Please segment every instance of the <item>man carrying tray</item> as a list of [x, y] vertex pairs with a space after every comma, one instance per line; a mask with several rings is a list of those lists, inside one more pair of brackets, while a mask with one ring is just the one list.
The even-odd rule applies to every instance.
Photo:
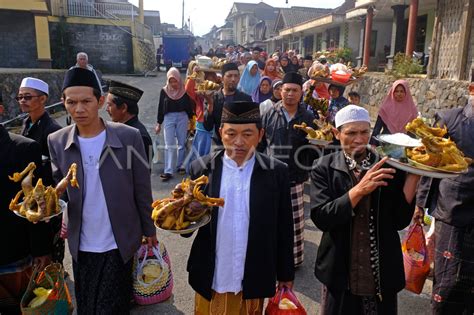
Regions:
[[65, 107], [75, 123], [50, 135], [48, 139], [54, 177], [59, 180], [66, 174], [69, 167], [73, 162], [77, 163], [77, 179], [80, 189], [68, 189], [68, 242], [73, 261], [74, 281], [78, 314], [128, 314], [132, 287], [132, 258], [139, 247], [144, 235], [150, 247], [157, 245], [156, 232], [151, 216], [151, 204], [152, 200], [149, 167], [143, 142], [139, 130], [121, 123], [106, 122], [99, 117], [99, 110], [103, 103], [99, 85], [94, 74], [88, 70], [80, 68], [74, 68], [66, 72], [62, 90]]
[[262, 314], [264, 298], [274, 296], [276, 280], [280, 286], [292, 287], [294, 277], [293, 256], [293, 225], [289, 183], [287, 166], [281, 162], [256, 151], [255, 148], [263, 136], [263, 132], [258, 104], [251, 102], [224, 103], [221, 122], [220, 134], [225, 149], [211, 154], [194, 161], [189, 168], [192, 179], [205, 175], [209, 177], [209, 183], [205, 193], [211, 197], [219, 197], [224, 199], [225, 203], [223, 207], [213, 208], [211, 222], [200, 229], [194, 241], [188, 261], [189, 283], [196, 292], [195, 305], [195, 314], [205, 315], [210, 314]]
[[[453, 178], [439, 180], [426, 177], [422, 178], [417, 196], [417, 216], [423, 218], [423, 208], [428, 208], [431, 214], [435, 219], [435, 239], [434, 280], [432, 293], [432, 306], [433, 314], [472, 314], [474, 310], [474, 168], [471, 164], [466, 173]], [[468, 158], [474, 158], [474, 75], [470, 85], [470, 95], [467, 105], [462, 108], [452, 109], [442, 113], [436, 114], [436, 125], [447, 127], [447, 135]]]
[[397, 314], [397, 293], [405, 287], [405, 279], [401, 248], [398, 233], [410, 223], [414, 208], [414, 199], [419, 176], [405, 173], [391, 168], [383, 168], [386, 158], [379, 161], [377, 157], [367, 149], [370, 135], [370, 121], [369, 114], [364, 108], [349, 104], [337, 113], [335, 119], [337, 130], [336, 136], [341, 142], [342, 150], [325, 156], [315, 161], [311, 175], [311, 218], [315, 224], [323, 233], [316, 260], [315, 275], [323, 283], [323, 289], [321, 302], [322, 314]]

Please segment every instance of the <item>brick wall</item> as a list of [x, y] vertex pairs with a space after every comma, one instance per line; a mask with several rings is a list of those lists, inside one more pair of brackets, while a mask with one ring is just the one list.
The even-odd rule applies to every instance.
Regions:
[[50, 32], [52, 56], [53, 62], [52, 61], [53, 68], [67, 68], [75, 64], [76, 55], [78, 51], [83, 51], [87, 53], [89, 57], [89, 62], [98, 70], [104, 73], [129, 73], [133, 72], [133, 57], [132, 40], [131, 35], [126, 32], [131, 32], [130, 27], [122, 27], [99, 25], [63, 23], [50, 22], [49, 26]]
[[34, 23], [34, 17], [32, 13], [0, 10], [0, 67], [11, 68], [33, 68], [38, 67], [35, 30]]

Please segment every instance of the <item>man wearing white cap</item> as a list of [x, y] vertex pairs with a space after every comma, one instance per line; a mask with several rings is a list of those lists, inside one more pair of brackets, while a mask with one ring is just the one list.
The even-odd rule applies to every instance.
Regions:
[[[45, 110], [45, 106], [48, 99], [49, 92], [49, 88], [47, 83], [39, 79], [30, 77], [27, 77], [22, 80], [16, 100], [17, 100], [23, 113], [27, 113], [28, 117], [23, 122], [22, 135], [27, 137], [36, 141], [41, 145], [42, 155], [49, 158], [49, 153], [47, 145], [47, 136], [54, 131], [61, 129], [61, 126], [53, 119], [49, 115]], [[48, 185], [52, 184], [51, 177], [44, 179], [43, 177], [43, 182]]]
[[[29, 115], [23, 122], [21, 134], [26, 137], [36, 141], [40, 144], [43, 164], [41, 168], [41, 176], [45, 185], [50, 185], [54, 184], [50, 161], [50, 156], [48, 148], [47, 139], [48, 135], [62, 128], [55, 120], [51, 118], [45, 108], [49, 93], [49, 87], [47, 83], [39, 79], [30, 77], [26, 77], [22, 81], [16, 98], [22, 111]], [[59, 216], [51, 220], [50, 224], [52, 231], [51, 233], [58, 236], [54, 238], [54, 244], [52, 244], [52, 257], [53, 261], [62, 263], [64, 256], [64, 240], [59, 237], [60, 230], [61, 226], [62, 216]]]
[[381, 160], [368, 149], [370, 134], [370, 115], [364, 108], [353, 105], [348, 105], [336, 114], [335, 121], [337, 129], [335, 137], [341, 141], [342, 150], [322, 157], [314, 162], [311, 178], [311, 218], [315, 224], [323, 233], [316, 260], [315, 275], [323, 284], [321, 303], [321, 314], [397, 314], [397, 293], [405, 287], [405, 277], [399, 236], [397, 232], [409, 224], [413, 215], [416, 189], [419, 176], [384, 167], [387, 158]]

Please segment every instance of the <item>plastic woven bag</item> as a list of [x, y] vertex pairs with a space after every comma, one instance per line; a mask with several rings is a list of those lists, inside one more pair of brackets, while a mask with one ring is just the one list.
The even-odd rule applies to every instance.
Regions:
[[279, 289], [278, 288], [273, 298], [269, 299], [268, 305], [265, 310], [265, 315], [307, 315], [306, 311], [292, 290], [291, 288], [283, 287]]
[[[149, 251], [146, 244], [141, 246], [135, 256], [133, 271], [133, 295], [137, 304], [142, 305], [147, 305], [159, 303], [166, 300], [171, 296], [173, 287], [173, 278], [169, 256], [163, 243], [159, 243], [158, 246]], [[156, 272], [152, 278], [148, 279], [146, 273], [144, 272], [147, 268]]]
[[[21, 310], [23, 315], [65, 314], [72, 314], [73, 308], [70, 294], [64, 279], [64, 271], [62, 265], [57, 263], [48, 265], [42, 272], [37, 267], [34, 270], [27, 289], [21, 300]], [[40, 287], [50, 291], [45, 301], [36, 307], [32, 307], [29, 305], [36, 296], [35, 291], [37, 292]]]
[[402, 249], [406, 284], [405, 289], [406, 289], [417, 294], [421, 293], [426, 279], [429, 273], [430, 267], [430, 263], [423, 229], [419, 222], [413, 222], [409, 228], [408, 232], [402, 243]]

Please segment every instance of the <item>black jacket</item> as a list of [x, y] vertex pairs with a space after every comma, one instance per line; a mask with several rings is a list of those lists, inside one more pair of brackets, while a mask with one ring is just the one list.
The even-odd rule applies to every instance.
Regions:
[[300, 104], [294, 118], [288, 123], [282, 108], [281, 100], [265, 114], [262, 120], [262, 124], [265, 131], [265, 137], [259, 147], [260, 151], [266, 151], [267, 154], [276, 158], [287, 164], [289, 168], [290, 177], [290, 181], [298, 184], [306, 181], [313, 162], [319, 155], [319, 150], [314, 146], [310, 144], [306, 138], [307, 134], [303, 131], [294, 129], [293, 126], [304, 122], [310, 127], [317, 129], [313, 122], [314, 118], [313, 114], [304, 107], [304, 105]]
[[[353, 212], [348, 193], [353, 186], [343, 152], [337, 152], [325, 156], [315, 161], [311, 175], [311, 218], [314, 223], [323, 233], [317, 255], [315, 267], [315, 276], [324, 284], [332, 290], [343, 290], [349, 288], [349, 279], [351, 247], [351, 233]], [[397, 231], [403, 229], [410, 223], [414, 210], [414, 206], [406, 202], [403, 192], [405, 173], [398, 170], [393, 179], [388, 181], [390, 185], [375, 190], [371, 195], [371, 206], [374, 210], [375, 215], [377, 244], [380, 258], [379, 262], [380, 272], [376, 276], [379, 280], [382, 296], [385, 292], [394, 293], [403, 289], [405, 285], [405, 279], [400, 239]]]
[[[248, 241], [243, 283], [243, 299], [249, 299], [270, 297], [275, 294], [276, 281], [292, 281], [294, 277], [293, 248], [293, 224], [287, 166], [277, 160], [256, 152], [256, 159], [250, 183], [250, 213]], [[192, 246], [187, 267], [189, 274], [189, 283], [197, 293], [210, 300], [212, 293], [212, 285], [215, 267], [216, 236], [219, 208], [215, 207], [212, 211], [212, 218], [209, 224], [200, 228]], [[209, 183], [204, 192], [212, 197], [218, 197], [220, 192], [223, 151], [219, 151], [194, 161], [190, 168], [190, 174], [193, 179], [203, 175], [209, 176]]]
[[146, 128], [143, 124], [138, 118], [138, 115], [133, 117], [124, 123], [127, 125], [133, 127], [139, 130], [142, 139], [145, 147], [145, 151], [147, 155], [147, 159], [149, 160], [153, 157], [153, 153], [152, 140]]
[[[467, 173], [455, 177], [440, 180], [426, 177], [422, 177], [417, 194], [417, 205], [423, 208], [429, 208], [430, 212], [436, 219], [448, 224], [460, 227], [474, 224], [474, 165], [470, 165]], [[457, 146], [467, 157], [474, 158], [474, 123], [473, 104], [468, 103], [464, 108], [460, 108], [452, 109], [440, 114], [436, 114], [436, 124], [442, 126], [446, 125], [448, 132], [447, 136], [455, 142]]]
[[[212, 132], [214, 128], [215, 133], [214, 141], [217, 145], [222, 145], [221, 136], [220, 138], [219, 129], [221, 124], [221, 120], [222, 112], [225, 101], [225, 97], [221, 89], [219, 92], [214, 95], [213, 100], [214, 101], [212, 114], [208, 112], [207, 107], [205, 108], [203, 125], [206, 130]], [[252, 98], [247, 94], [238, 90], [236, 90], [232, 100], [237, 101], [247, 101], [252, 102]]]
[[0, 125], [0, 184], [2, 197], [0, 199], [0, 249], [2, 253], [0, 256], [0, 265], [6, 265], [27, 257], [31, 255], [35, 257], [49, 254], [51, 250], [52, 238], [51, 228], [46, 224], [42, 222], [35, 224], [29, 222], [25, 219], [18, 217], [8, 208], [11, 200], [21, 188], [21, 183], [16, 183], [7, 178], [16, 172], [20, 172], [31, 162], [35, 162], [38, 167], [35, 176], [36, 179], [41, 176], [41, 152], [40, 145], [36, 142], [27, 138], [7, 132], [4, 127]]
[[51, 165], [49, 160], [50, 154], [48, 149], [47, 140], [48, 135], [62, 128], [55, 120], [51, 118], [48, 112], [44, 112], [40, 119], [33, 124], [31, 124], [31, 120], [29, 117], [24, 120], [23, 123], [21, 134], [26, 137], [36, 141], [40, 144], [41, 148], [41, 154], [49, 159], [43, 159], [43, 183], [46, 185], [50, 185], [54, 184], [52, 176]]

